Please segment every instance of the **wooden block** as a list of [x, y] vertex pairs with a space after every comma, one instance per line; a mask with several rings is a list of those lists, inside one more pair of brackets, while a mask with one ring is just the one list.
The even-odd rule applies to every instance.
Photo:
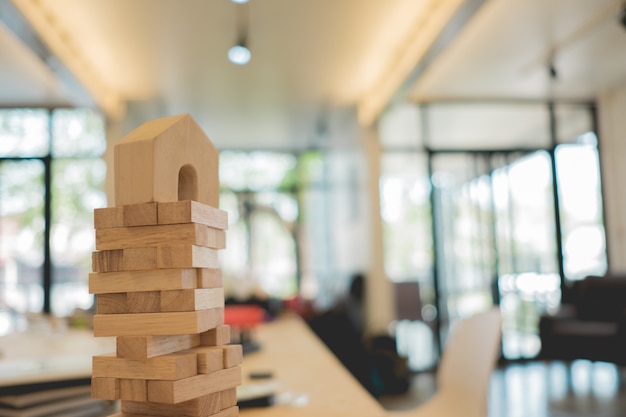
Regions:
[[113, 377], [133, 379], [156, 380], [174, 380], [191, 377], [197, 374], [197, 355], [190, 353], [174, 353], [143, 360], [120, 358], [113, 354], [93, 356], [93, 363], [92, 372], [94, 377]]
[[149, 291], [188, 289], [196, 288], [197, 284], [197, 270], [189, 268], [187, 269], [166, 269], [131, 271], [110, 272], [102, 273], [93, 273], [89, 275], [89, 292], [93, 294], [110, 293], [119, 293]]
[[159, 224], [194, 223], [203, 224], [217, 229], [226, 230], [228, 227], [228, 217], [227, 212], [192, 200], [185, 200], [187, 201], [163, 202], [158, 203], [158, 220]]
[[199, 289], [168, 291], [162, 291], [160, 299], [160, 308], [162, 312], [171, 311], [191, 311], [205, 309], [212, 309], [224, 306], [224, 293], [223, 288], [213, 288], [209, 289]]
[[160, 291], [150, 291], [146, 292], [115, 293], [111, 294], [97, 294], [97, 308], [98, 314], [116, 314], [139, 313], [151, 313], [160, 312]]
[[229, 325], [220, 325], [201, 334], [201, 344], [205, 346], [216, 346], [229, 344], [231, 341], [231, 330]]
[[121, 401], [121, 411], [125, 413], [163, 417], [169, 417], [173, 416], [180, 417], [199, 417], [212, 416], [222, 410], [221, 392], [206, 395], [187, 401], [176, 404], [158, 404], [147, 402]]
[[115, 201], [117, 205], [132, 204], [152, 201], [165, 202], [183, 200], [195, 200], [215, 207], [219, 205], [218, 151], [195, 121], [190, 115], [180, 115], [151, 120], [131, 132], [114, 146], [115, 193]]
[[200, 345], [200, 334], [185, 334], [183, 335], [142, 336], [123, 336], [117, 337], [116, 344], [116, 350], [117, 356], [122, 358], [142, 360], [192, 348]]
[[196, 347], [183, 352], [188, 353], [193, 353], [197, 355], [198, 374], [207, 374], [215, 372], [224, 368], [224, 352], [221, 347], [207, 346], [202, 347]]
[[101, 229], [123, 227], [124, 223], [123, 218], [123, 207], [111, 207], [109, 208], [98, 208], [94, 210], [94, 227], [96, 230]]
[[148, 401], [147, 381], [139, 379], [120, 379], [120, 400], [139, 401], [143, 402]]
[[[239, 417], [239, 406], [234, 406], [220, 411], [214, 414], [202, 414], [202, 416], [211, 417]], [[111, 415], [108, 417], [154, 417], [151, 415], [141, 414], [129, 413], [123, 411]], [[178, 414], [170, 414], [167, 416], [178, 416]]]
[[158, 221], [157, 216], [157, 202], [150, 202], [148, 203], [125, 205], [123, 206], [123, 218], [124, 226], [128, 227], [137, 226], [156, 225]]
[[242, 364], [243, 356], [242, 345], [238, 344], [231, 345], [226, 345], [219, 347], [223, 349], [224, 361], [224, 368], [231, 368], [238, 365]]
[[217, 249], [221, 249], [225, 248], [226, 242], [225, 232], [223, 231], [200, 224], [175, 224], [168, 225], [133, 227], [111, 228], [96, 230], [96, 249], [101, 250], [108, 250], [129, 248], [136, 247], [142, 247], [188, 245], [195, 245]]
[[95, 398], [106, 400], [116, 400], [120, 399], [120, 379], [113, 377], [92, 377], [91, 384], [91, 396]]
[[160, 403], [175, 404], [186, 401], [205, 395], [218, 392], [241, 385], [242, 378], [241, 371], [241, 366], [231, 368], [222, 370], [209, 374], [201, 374], [187, 378], [175, 381], [148, 381], [148, 401]]
[[123, 250], [113, 250], [107, 251], [93, 252], [92, 257], [92, 268], [94, 272], [102, 272], [117, 271], [122, 270], [123, 266]]
[[129, 313], [128, 309], [127, 298], [127, 293], [115, 293], [113, 294], [99, 294], [96, 296], [97, 314], [118, 314]]
[[198, 357], [198, 373], [211, 373], [221, 369], [231, 368], [242, 363], [243, 355], [242, 346], [238, 344], [234, 345], [204, 346], [193, 348], [180, 353], [195, 353]]
[[218, 250], [192, 245], [186, 245], [184, 246], [174, 246], [158, 247], [157, 262], [159, 268], [219, 268]]
[[236, 388], [232, 388], [220, 392], [220, 398], [221, 404], [220, 408], [223, 410], [237, 405], [237, 392]]
[[149, 248], [130, 248], [118, 250], [107, 250], [94, 252], [92, 256], [92, 267], [94, 272], [112, 272], [133, 270], [152, 269], [157, 268], [157, 247], [151, 247]]
[[157, 269], [157, 247], [146, 247], [144, 248], [129, 248], [123, 249], [123, 270], [136, 270]]
[[161, 291], [148, 291], [146, 292], [133, 292], [127, 293], [127, 309], [129, 313], [145, 313], [160, 312], [161, 298]]
[[203, 310], [187, 312], [149, 313], [127, 314], [98, 314], [94, 316], [94, 336], [98, 337], [113, 336], [169, 335], [195, 334], [204, 332], [216, 326], [216, 313], [214, 309], [212, 310]]
[[220, 269], [215, 269], [199, 268], [196, 269], [197, 273], [197, 288], [218, 288], [223, 287], [223, 282], [222, 273]]
[[225, 308], [223, 307], [219, 307], [221, 308], [216, 308], [216, 321], [217, 325], [224, 325], [225, 323]]

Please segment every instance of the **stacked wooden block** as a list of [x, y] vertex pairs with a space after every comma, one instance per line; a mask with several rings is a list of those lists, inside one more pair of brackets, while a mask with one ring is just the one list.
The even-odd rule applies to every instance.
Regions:
[[230, 417], [238, 415], [236, 387], [241, 384], [242, 345], [230, 345], [230, 328], [224, 324], [224, 296], [217, 251], [225, 247], [226, 212], [195, 201], [181, 201], [132, 204], [95, 210], [94, 217], [96, 236], [96, 250], [93, 254], [93, 272], [89, 278], [90, 292], [96, 294], [98, 311], [94, 318], [94, 336], [117, 336], [117, 348], [115, 353], [93, 357], [92, 396], [103, 399], [121, 400], [121, 411], [114, 416], [142, 417], [147, 416], [197, 417], [204, 416]]

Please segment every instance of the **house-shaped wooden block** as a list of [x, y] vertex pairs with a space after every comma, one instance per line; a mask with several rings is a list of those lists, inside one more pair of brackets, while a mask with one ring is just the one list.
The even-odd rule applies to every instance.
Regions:
[[219, 207], [218, 152], [209, 139], [190, 115], [180, 115], [152, 120], [142, 125], [130, 133], [115, 146], [115, 205], [119, 206], [152, 202], [164, 202], [184, 200], [192, 200], [214, 207]]

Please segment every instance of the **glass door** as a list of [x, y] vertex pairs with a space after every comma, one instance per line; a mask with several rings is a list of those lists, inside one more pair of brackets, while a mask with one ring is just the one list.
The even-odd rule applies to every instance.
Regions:
[[553, 183], [550, 156], [546, 151], [531, 152], [495, 152], [445, 153], [433, 155], [433, 200], [437, 242], [437, 264], [439, 288], [439, 306], [442, 336], [444, 340], [449, 323], [456, 318], [467, 316], [499, 303], [503, 314], [503, 355], [510, 359], [535, 356], [541, 346], [536, 331], [539, 315], [548, 308], [558, 306], [560, 299], [560, 284], [558, 262]]
[[485, 309], [494, 303], [493, 290], [496, 274], [496, 255], [494, 243], [493, 216], [493, 200], [488, 155], [475, 153], [439, 153], [432, 156], [432, 196], [438, 291], [438, 305], [441, 339], [445, 342], [450, 322], [459, 317], [464, 317]]

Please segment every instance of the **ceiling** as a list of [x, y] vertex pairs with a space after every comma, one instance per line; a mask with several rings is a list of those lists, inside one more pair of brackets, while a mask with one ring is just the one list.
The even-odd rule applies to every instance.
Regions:
[[[466, 26], [450, 48], [446, 49], [415, 84], [409, 94], [413, 101], [473, 99], [519, 99], [541, 100], [550, 99], [591, 100], [610, 88], [626, 84], [626, 27], [619, 23], [619, 17], [626, 4], [623, 0], [492, 0], [487, 2]], [[549, 66], [552, 61], [557, 77], [551, 77]]]
[[[459, 99], [534, 99], [557, 98], [591, 99], [610, 87], [626, 84], [626, 29], [616, 21], [623, 4], [622, 0], [465, 0], [476, 7], [465, 13], [465, 20], [453, 19], [428, 52], [413, 48], [412, 39], [428, 40], [428, 36], [415, 31], [437, 20], [433, 12], [444, 0], [253, 0], [242, 6], [227, 0], [0, 0], [0, 105], [91, 105], [117, 101], [126, 103], [125, 115], [132, 120], [191, 112], [219, 148], [262, 148], [291, 149], [309, 146], [319, 133], [319, 120], [338, 109], [357, 110], [372, 92], [394, 77], [402, 78], [388, 86], [387, 100], [407, 97], [415, 101]], [[246, 26], [252, 57], [250, 64], [238, 67], [227, 60], [226, 51], [238, 39], [238, 28]], [[15, 16], [7, 11], [12, 6], [26, 17], [27, 23], [56, 54], [47, 56], [19, 30]], [[553, 62], [557, 77], [549, 77], [548, 64]], [[68, 80], [71, 72], [83, 87]], [[54, 48], [56, 43], [65, 45], [65, 53]], [[396, 70], [410, 64], [409, 73]], [[404, 59], [408, 50], [414, 61]], [[455, 17], [462, 12], [454, 6]]]

